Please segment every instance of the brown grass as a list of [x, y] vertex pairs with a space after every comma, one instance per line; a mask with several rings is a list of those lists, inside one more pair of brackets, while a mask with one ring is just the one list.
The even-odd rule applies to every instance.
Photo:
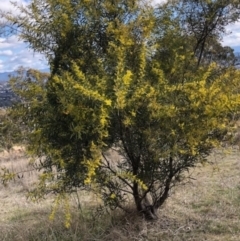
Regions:
[[[141, 217], [130, 207], [128, 214], [116, 211], [109, 214], [104, 212], [96, 212], [97, 203], [99, 203], [99, 199], [95, 196], [81, 192], [78, 196], [74, 195], [70, 196], [71, 204], [72, 223], [69, 229], [64, 228], [64, 212], [60, 209], [57, 213], [54, 221], [49, 220], [49, 216], [53, 202], [53, 196], [39, 203], [33, 203], [25, 197], [27, 190], [29, 190], [37, 179], [37, 173], [33, 171], [24, 174], [24, 178], [18, 178], [6, 187], [0, 186], [0, 240], [7, 241], [36, 240], [75, 240], [92, 241], [96, 240], [121, 241], [129, 240], [146, 241], [166, 241], [191, 240], [199, 241], [203, 240], [216, 241], [240, 241], [240, 158], [238, 150], [232, 150], [229, 154], [225, 154], [221, 151], [217, 151], [210, 157], [211, 165], [200, 166], [193, 171], [192, 176], [193, 178], [191, 182], [176, 188], [171, 194], [166, 204], [159, 211], [159, 220], [155, 222], [147, 222]], [[24, 170], [29, 167], [23, 150], [16, 149], [11, 153], [1, 153], [0, 164], [17, 171]], [[81, 208], [78, 207], [78, 197], [81, 203]]]

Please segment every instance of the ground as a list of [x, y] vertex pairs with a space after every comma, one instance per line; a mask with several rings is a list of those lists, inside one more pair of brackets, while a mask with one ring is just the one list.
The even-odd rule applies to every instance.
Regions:
[[[195, 169], [190, 171], [192, 179], [183, 185], [176, 188], [171, 194], [165, 205], [159, 211], [159, 220], [152, 222], [147, 222], [140, 216], [135, 213], [134, 209], [130, 205], [128, 214], [117, 211], [110, 213], [101, 212], [97, 211], [99, 201], [98, 197], [82, 192], [75, 194], [70, 197], [72, 220], [70, 227], [68, 229], [64, 227], [65, 215], [61, 208], [57, 212], [53, 221], [49, 219], [54, 198], [53, 196], [47, 197], [43, 202], [34, 203], [26, 198], [27, 191], [31, 189], [37, 179], [37, 173], [34, 171], [25, 172], [23, 178], [20, 174], [15, 181], [6, 186], [0, 185], [0, 240], [5, 241], [49, 240], [76, 241], [74, 240], [89, 241], [99, 240], [118, 241], [132, 240], [141, 241], [186, 241], [190, 240], [200, 241], [204, 240], [215, 241], [240, 241], [240, 153], [238, 149], [231, 149], [227, 150], [216, 150], [209, 159], [211, 164], [200, 165]], [[0, 165], [18, 171], [31, 169], [25, 156], [24, 150], [20, 147], [16, 147], [11, 153], [2, 152], [0, 158]]]

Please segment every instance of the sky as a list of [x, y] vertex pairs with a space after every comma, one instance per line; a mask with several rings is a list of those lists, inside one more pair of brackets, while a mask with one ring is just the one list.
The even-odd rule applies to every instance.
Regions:
[[[38, 69], [44, 69], [48, 68], [47, 62], [43, 55], [36, 53], [29, 49], [26, 43], [25, 43], [21, 40], [19, 40], [18, 36], [12, 35], [14, 36], [6, 37], [1, 36], [0, 39], [0, 73], [5, 72], [10, 72], [15, 70], [20, 66], [28, 67]], [[0, 11], [11, 11], [15, 14], [19, 14], [18, 13], [17, 9], [13, 7], [9, 0], [0, 0]], [[19, 3], [25, 5], [28, 0], [14, 0], [14, 1]]]
[[[34, 53], [31, 49], [29, 49], [26, 43], [25, 43], [16, 36], [11, 36], [7, 38], [5, 37], [0, 37], [0, 73], [5, 72], [10, 72], [16, 70], [20, 66], [32, 68], [39, 69], [39, 70], [48, 68], [47, 60], [44, 57], [44, 56], [38, 53]], [[227, 27], [228, 35], [223, 38], [223, 45], [230, 46], [237, 52], [240, 52], [240, 22], [238, 22], [233, 25]], [[18, 14], [18, 11], [11, 5], [10, 0], [0, 0], [0, 10], [9, 11], [13, 10], [13, 13]], [[17, 2], [24, 5], [31, 0], [14, 0]], [[153, 0], [153, 2], [158, 3], [165, 1], [163, 0]]]

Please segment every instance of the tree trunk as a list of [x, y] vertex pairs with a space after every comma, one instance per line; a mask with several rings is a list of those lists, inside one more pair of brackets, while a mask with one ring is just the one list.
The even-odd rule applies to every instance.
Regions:
[[142, 212], [147, 220], [156, 220], [158, 219], [157, 212], [157, 207], [156, 209], [155, 205], [150, 204], [150, 203], [147, 197], [146, 196], [142, 202]]
[[153, 205], [150, 202], [146, 196], [144, 199], [143, 199], [138, 196], [134, 196], [136, 206], [139, 213], [143, 214], [146, 219], [149, 220], [156, 220], [158, 219], [157, 212], [157, 208]]

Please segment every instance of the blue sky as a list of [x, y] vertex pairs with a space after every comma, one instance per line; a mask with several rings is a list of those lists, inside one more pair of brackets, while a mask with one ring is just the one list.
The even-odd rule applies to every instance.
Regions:
[[[48, 67], [47, 62], [43, 55], [38, 53], [34, 53], [32, 50], [28, 49], [27, 45], [22, 41], [19, 40], [17, 36], [12, 36], [7, 38], [3, 37], [0, 37], [0, 72], [9, 72], [15, 70], [20, 66], [29, 67], [37, 69], [44, 69]], [[238, 22], [233, 25], [227, 27], [227, 32], [230, 33], [223, 38], [223, 45], [231, 46], [236, 52], [240, 52], [240, 22]], [[0, 10], [4, 10], [7, 11], [11, 10], [15, 13], [18, 14], [17, 10], [13, 8], [9, 0], [0, 0]], [[14, 0], [23, 5], [30, 0]], [[153, 2], [158, 3], [162, 2], [164, 0], [153, 0]]]
[[[15, 70], [20, 66], [29, 67], [39, 69], [43, 69], [48, 67], [47, 62], [43, 55], [39, 54], [40, 53], [35, 53], [27, 47], [27, 45], [16, 36], [11, 36], [7, 38], [2, 36], [0, 38], [0, 73], [3, 72], [9, 72]], [[0, 0], [0, 10], [8, 11], [12, 11], [14, 14], [18, 14], [18, 13], [17, 9], [13, 8], [12, 3], [11, 5], [10, 0]], [[25, 5], [25, 4], [30, 1], [24, 0], [13, 0], [21, 4]]]

